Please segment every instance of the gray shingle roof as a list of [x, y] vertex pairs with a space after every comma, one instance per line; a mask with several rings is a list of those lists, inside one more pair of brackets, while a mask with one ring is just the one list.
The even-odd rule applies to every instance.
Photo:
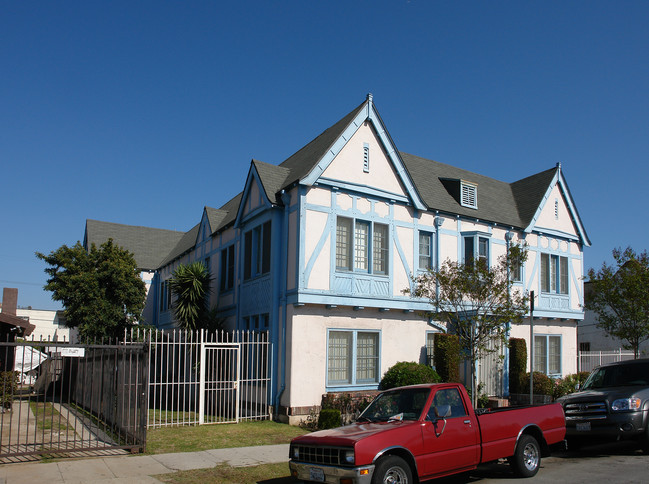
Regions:
[[[554, 168], [511, 184], [449, 165], [405, 153], [400, 153], [402, 159], [413, 180], [420, 195], [429, 209], [447, 213], [460, 215], [519, 228], [528, 227], [557, 169]], [[444, 184], [445, 179], [471, 182], [477, 185], [478, 209], [463, 207]]]
[[134, 226], [87, 219], [86, 224], [86, 230], [83, 244], [88, 248], [93, 244], [99, 246], [110, 238], [119, 246], [133, 253], [139, 269], [144, 270], [152, 270], [157, 269], [162, 261], [183, 237], [183, 232], [139, 226]]
[[[405, 153], [399, 154], [419, 195], [429, 210], [474, 218], [517, 228], [526, 228], [532, 220], [558, 168], [553, 168], [512, 183], [497, 180], [453, 166]], [[111, 224], [104, 222], [88, 221], [91, 225], [92, 241], [105, 241], [109, 236], [136, 254], [136, 260], [142, 260], [143, 268], [157, 268], [167, 264], [194, 247], [200, 223], [186, 233]], [[281, 204], [278, 193], [305, 178], [331, 148], [354, 119], [367, 104], [366, 100], [279, 165], [273, 165], [256, 160], [252, 160], [266, 195], [272, 203]], [[204, 207], [213, 233], [223, 230], [235, 222], [242, 196], [241, 192], [219, 208]], [[478, 209], [463, 207], [451, 187], [461, 179], [477, 185]], [[146, 254], [148, 248], [152, 253]]]

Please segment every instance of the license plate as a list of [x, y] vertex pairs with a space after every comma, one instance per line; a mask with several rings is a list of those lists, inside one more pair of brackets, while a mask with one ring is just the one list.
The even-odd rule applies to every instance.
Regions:
[[576, 423], [576, 431], [590, 431], [591, 429], [591, 423], [589, 422], [578, 422], [580, 423]]
[[310, 480], [312, 481], [319, 482], [323, 482], [325, 481], [325, 477], [323, 469], [319, 468], [310, 468]]

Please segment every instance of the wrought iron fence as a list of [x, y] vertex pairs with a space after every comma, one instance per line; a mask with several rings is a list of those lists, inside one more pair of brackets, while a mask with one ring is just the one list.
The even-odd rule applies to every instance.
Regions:
[[132, 451], [144, 451], [146, 442], [147, 347], [143, 344], [72, 345], [64, 342], [40, 341], [0, 342], [0, 358], [3, 368], [1, 387], [2, 411], [0, 415], [0, 462], [9, 462], [21, 457], [33, 455], [74, 455], [79, 452], [102, 451], [113, 449], [126, 449]]

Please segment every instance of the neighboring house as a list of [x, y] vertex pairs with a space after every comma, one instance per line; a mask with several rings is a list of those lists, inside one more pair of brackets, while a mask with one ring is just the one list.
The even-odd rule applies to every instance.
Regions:
[[[14, 288], [3, 288], [3, 296], [2, 303], [0, 307], [0, 341], [4, 343], [14, 342], [17, 337], [27, 337], [31, 335], [35, 328], [29, 321], [17, 316], [16, 312], [17, 308], [18, 293], [18, 289]], [[0, 348], [0, 371], [11, 371], [14, 369], [15, 349], [12, 345], [7, 345], [3, 348]]]
[[[578, 334], [578, 347], [580, 351], [602, 351], [604, 352], [617, 351], [623, 348], [626, 342], [610, 336], [602, 329], [597, 326], [597, 314], [593, 311], [587, 309], [584, 313], [584, 317], [583, 321], [579, 323], [577, 330]], [[643, 358], [649, 356], [649, 340], [640, 344], [640, 353]], [[591, 286], [591, 282], [584, 282], [584, 290], [587, 298]]]
[[22, 330], [14, 329], [13, 332], [29, 341], [56, 341], [77, 342], [77, 330], [66, 327], [65, 322], [64, 312], [60, 310], [42, 310], [17, 307], [17, 301], [18, 289], [14, 288], [4, 288], [3, 292], [2, 309], [2, 313], [6, 315], [0, 318], [4, 324], [9, 314], [18, 320], [13, 320], [15, 325], [20, 325]]
[[[446, 259], [486, 258], [492, 265], [511, 243], [525, 242], [530, 250], [527, 262], [514, 279], [522, 289], [535, 291], [535, 368], [555, 377], [576, 372], [576, 325], [583, 317], [583, 247], [590, 245], [560, 165], [510, 184], [447, 165], [398, 151], [378, 113], [370, 94], [367, 100], [278, 166], [253, 160], [242, 192], [218, 209], [205, 207], [200, 222], [184, 235], [152, 271], [151, 311], [157, 327], [173, 327], [169, 281], [176, 266], [197, 260], [205, 262], [214, 278], [210, 305], [217, 307], [232, 329], [268, 329], [273, 346], [273, 402], [279, 412], [295, 422], [320, 403], [323, 392], [375, 390], [383, 373], [397, 361], [424, 361], [434, 333], [443, 330], [443, 325], [420, 314], [431, 309], [427, 301], [412, 299], [402, 292], [411, 285], [411, 275], [439, 266]], [[511, 336], [529, 339], [529, 323], [511, 328]], [[499, 375], [498, 392], [507, 393], [507, 364]], [[88, 222], [85, 240], [102, 241], [91, 232], [97, 228]], [[103, 238], [112, 237], [119, 244], [120, 238], [104, 232]], [[117, 225], [118, 230], [141, 230]]]
[[35, 326], [34, 330], [28, 339], [38, 341], [62, 341], [74, 343], [78, 342], [78, 331], [67, 327], [63, 310], [43, 310], [28, 308], [17, 308], [17, 316], [25, 319]]

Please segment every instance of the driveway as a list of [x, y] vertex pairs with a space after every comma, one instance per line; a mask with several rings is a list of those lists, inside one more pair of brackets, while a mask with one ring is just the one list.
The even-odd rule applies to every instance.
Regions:
[[427, 481], [426, 484], [460, 484], [469, 483], [492, 484], [507, 484], [515, 482], [525, 482], [529, 484], [560, 484], [566, 482], [573, 484], [582, 483], [600, 483], [604, 484], [633, 483], [644, 483], [649, 482], [648, 472], [649, 466], [649, 455], [644, 455], [633, 446], [626, 443], [620, 443], [613, 445], [609, 444], [583, 448], [578, 452], [565, 452], [553, 454], [553, 456], [542, 460], [542, 466], [535, 478], [527, 479], [514, 478], [507, 464], [503, 463], [485, 465], [467, 475], [463, 475], [435, 480]]

